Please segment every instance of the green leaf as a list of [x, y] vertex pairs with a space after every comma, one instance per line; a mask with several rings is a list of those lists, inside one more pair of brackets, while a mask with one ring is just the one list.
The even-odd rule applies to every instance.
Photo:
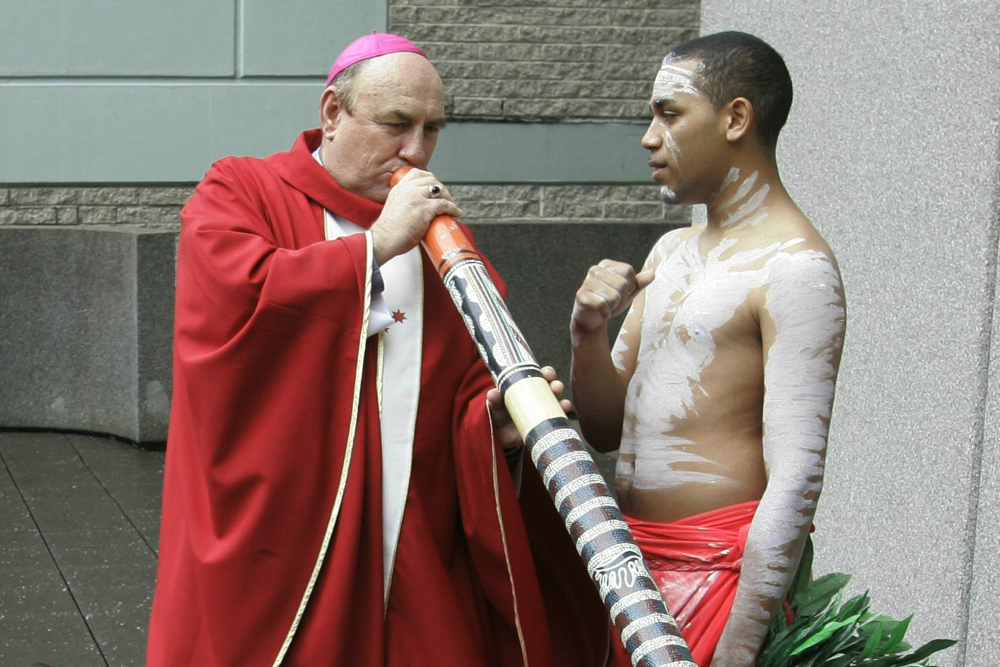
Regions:
[[899, 657], [895, 655], [886, 655], [864, 663], [864, 667], [892, 667], [896, 665]]
[[869, 602], [867, 594], [863, 594], [851, 599], [842, 605], [839, 611], [837, 612], [836, 617], [840, 619], [848, 617], [854, 617], [858, 619], [866, 612]]
[[790, 655], [794, 656], [801, 653], [809, 648], [827, 640], [838, 630], [845, 627], [853, 625], [861, 615], [859, 614], [852, 617], [839, 621], [828, 624], [817, 633], [808, 638], [803, 644], [791, 651]]
[[898, 622], [890, 617], [885, 615], [865, 615], [859, 628], [859, 633], [866, 638], [871, 635], [876, 627], [883, 634], [887, 634]]
[[790, 627], [781, 633], [771, 634], [758, 655], [757, 667], [783, 667], [791, 663], [790, 652], [820, 630], [829, 620], [825, 615], [820, 616], [802, 617], [797, 618]]
[[794, 600], [800, 591], [804, 591], [809, 584], [811, 575], [814, 556], [814, 551], [811, 537], [807, 536], [802, 554], [796, 575], [787, 594], [788, 600]]
[[826, 608], [837, 594], [846, 586], [850, 579], [850, 575], [839, 573], [831, 573], [813, 581], [809, 586], [796, 597], [792, 604], [798, 614], [812, 615], [821, 611]]
[[956, 640], [946, 639], [935, 639], [922, 646], [913, 652], [904, 656], [909, 663], [917, 663], [924, 660], [934, 653], [949, 648], [957, 643]]
[[822, 667], [847, 667], [852, 664], [856, 657], [852, 652], [849, 651], [839, 652], [833, 655], [824, 662], [822, 663]]
[[860, 662], [866, 660], [873, 655], [877, 647], [881, 640], [882, 634], [882, 628], [881, 624], [876, 623], [873, 630], [860, 655], [858, 661]]
[[886, 654], [898, 652], [913, 615], [911, 615], [897, 624], [889, 634], [885, 644], [880, 649], [880, 654]]

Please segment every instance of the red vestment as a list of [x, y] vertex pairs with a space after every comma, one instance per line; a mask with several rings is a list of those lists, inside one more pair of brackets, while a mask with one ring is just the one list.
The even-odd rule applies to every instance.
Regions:
[[[701, 667], [710, 665], [718, 641], [729, 617], [739, 580], [743, 546], [759, 501], [751, 501], [699, 514], [668, 524], [643, 521], [626, 516], [636, 542], [641, 549], [666, 603], [690, 649], [694, 661]], [[631, 664], [620, 641], [615, 638], [615, 665], [623, 667]]]
[[[263, 159], [227, 158], [214, 164], [183, 211], [177, 273], [173, 402], [166, 461], [158, 577], [147, 648], [147, 667], [271, 667], [287, 640], [315, 568], [319, 572], [281, 664], [290, 667], [448, 665], [498, 666], [558, 664], [549, 621], [511, 477], [492, 435], [484, 396], [493, 383], [451, 300], [426, 256], [423, 260], [425, 314], [419, 400], [413, 443], [412, 466], [388, 599], [384, 601], [380, 429], [376, 389], [377, 345], [373, 336], [359, 362], [369, 249], [364, 233], [324, 241], [323, 208], [363, 227], [371, 226], [382, 206], [345, 192], [312, 157], [321, 135], [316, 129], [302, 134], [292, 150]], [[566, 644], [593, 651], [593, 622], [586, 642], [575, 637]], [[319, 557], [328, 526], [333, 526], [324, 559]], [[355, 381], [361, 366], [358, 403], [354, 412]]]

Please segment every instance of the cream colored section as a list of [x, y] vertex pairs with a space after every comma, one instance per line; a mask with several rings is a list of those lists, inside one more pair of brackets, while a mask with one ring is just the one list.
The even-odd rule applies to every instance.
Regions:
[[530, 377], [516, 382], [507, 389], [504, 396], [504, 402], [515, 424], [522, 439], [537, 425], [549, 419], [562, 418], [566, 416], [550, 387], [548, 381], [541, 377]]
[[[419, 246], [386, 262], [380, 269], [384, 286], [383, 293], [373, 296], [372, 315], [378, 322], [369, 324], [368, 335], [379, 334], [379, 413], [389, 417], [380, 421], [382, 448], [383, 554], [384, 593], [387, 600], [408, 490], [412, 460], [412, 451], [421, 379], [423, 320], [423, 282], [422, 257]], [[325, 218], [327, 240], [366, 232], [363, 227], [327, 212]], [[382, 391], [382, 379], [389, 377], [392, 384], [388, 392]], [[402, 321], [397, 322], [390, 312], [401, 313]], [[376, 301], [381, 312], [376, 312]]]
[[[373, 259], [373, 241], [370, 232], [365, 232], [366, 266], [364, 297], [363, 301], [361, 334], [359, 338], [350, 421], [340, 479], [334, 503], [317, 559], [295, 616], [284, 641], [273, 663], [273, 667], [277, 667], [282, 663], [293, 640], [305, 611], [326, 557], [342, 503], [351, 466], [359, 410], [370, 309]], [[326, 409], [324, 405], [319, 409]]]
[[577, 491], [585, 487], [593, 485], [598, 486], [605, 484], [603, 476], [597, 473], [592, 473], [579, 476], [563, 485], [556, 494], [553, 499], [555, 506], [559, 508], [567, 498]]
[[423, 320], [423, 275], [421, 249], [417, 247], [386, 262], [381, 268], [385, 288], [383, 294], [385, 302], [391, 312], [403, 313], [404, 320], [393, 323], [382, 335], [385, 342], [384, 377], [390, 383], [382, 398], [384, 418], [380, 420], [382, 441], [383, 559], [386, 602], [388, 598], [397, 547], [403, 519], [411, 472], [413, 443], [421, 385]]
[[[377, 334], [392, 325], [394, 321], [384, 300], [382, 293], [371, 295], [371, 303], [368, 328], [367, 332], [369, 336]], [[325, 239], [332, 240], [341, 237], [365, 232], [365, 228], [325, 211], [324, 222]]]
[[[647, 655], [657, 650], [670, 646], [685, 646], [684, 642], [681, 638], [669, 635], [665, 635], [642, 642], [631, 656], [634, 665], [637, 665]], [[660, 667], [669, 667], [673, 666], [680, 667], [694, 667], [694, 662], [680, 660]]]
[[635, 633], [644, 628], [660, 623], [670, 625], [676, 625], [674, 619], [666, 614], [658, 613], [651, 613], [638, 619], [627, 625], [625, 629], [621, 632], [621, 642], [626, 645], [629, 640]]
[[662, 597], [658, 591], [650, 590], [642, 590], [629, 594], [621, 599], [609, 608], [609, 613], [612, 619], [629, 607], [640, 602], [662, 600]]

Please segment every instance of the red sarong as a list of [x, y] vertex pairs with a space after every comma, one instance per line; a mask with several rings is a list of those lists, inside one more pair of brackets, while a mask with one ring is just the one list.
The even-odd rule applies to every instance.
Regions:
[[[668, 524], [643, 521], [625, 516], [644, 555], [666, 603], [690, 649], [694, 661], [701, 667], [709, 667], [717, 643], [728, 619], [737, 589], [744, 543], [759, 501], [752, 501], [699, 514]], [[625, 667], [631, 664], [621, 641], [616, 639], [614, 665]]]

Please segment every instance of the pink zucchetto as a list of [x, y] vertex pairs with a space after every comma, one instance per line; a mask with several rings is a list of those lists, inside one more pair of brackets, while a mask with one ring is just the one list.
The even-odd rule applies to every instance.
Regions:
[[327, 81], [328, 87], [339, 72], [360, 61], [392, 53], [403, 52], [412, 52], [427, 58], [427, 56], [417, 45], [405, 38], [391, 33], [377, 33], [373, 31], [372, 34], [366, 35], [352, 42], [337, 58], [331, 68]]

